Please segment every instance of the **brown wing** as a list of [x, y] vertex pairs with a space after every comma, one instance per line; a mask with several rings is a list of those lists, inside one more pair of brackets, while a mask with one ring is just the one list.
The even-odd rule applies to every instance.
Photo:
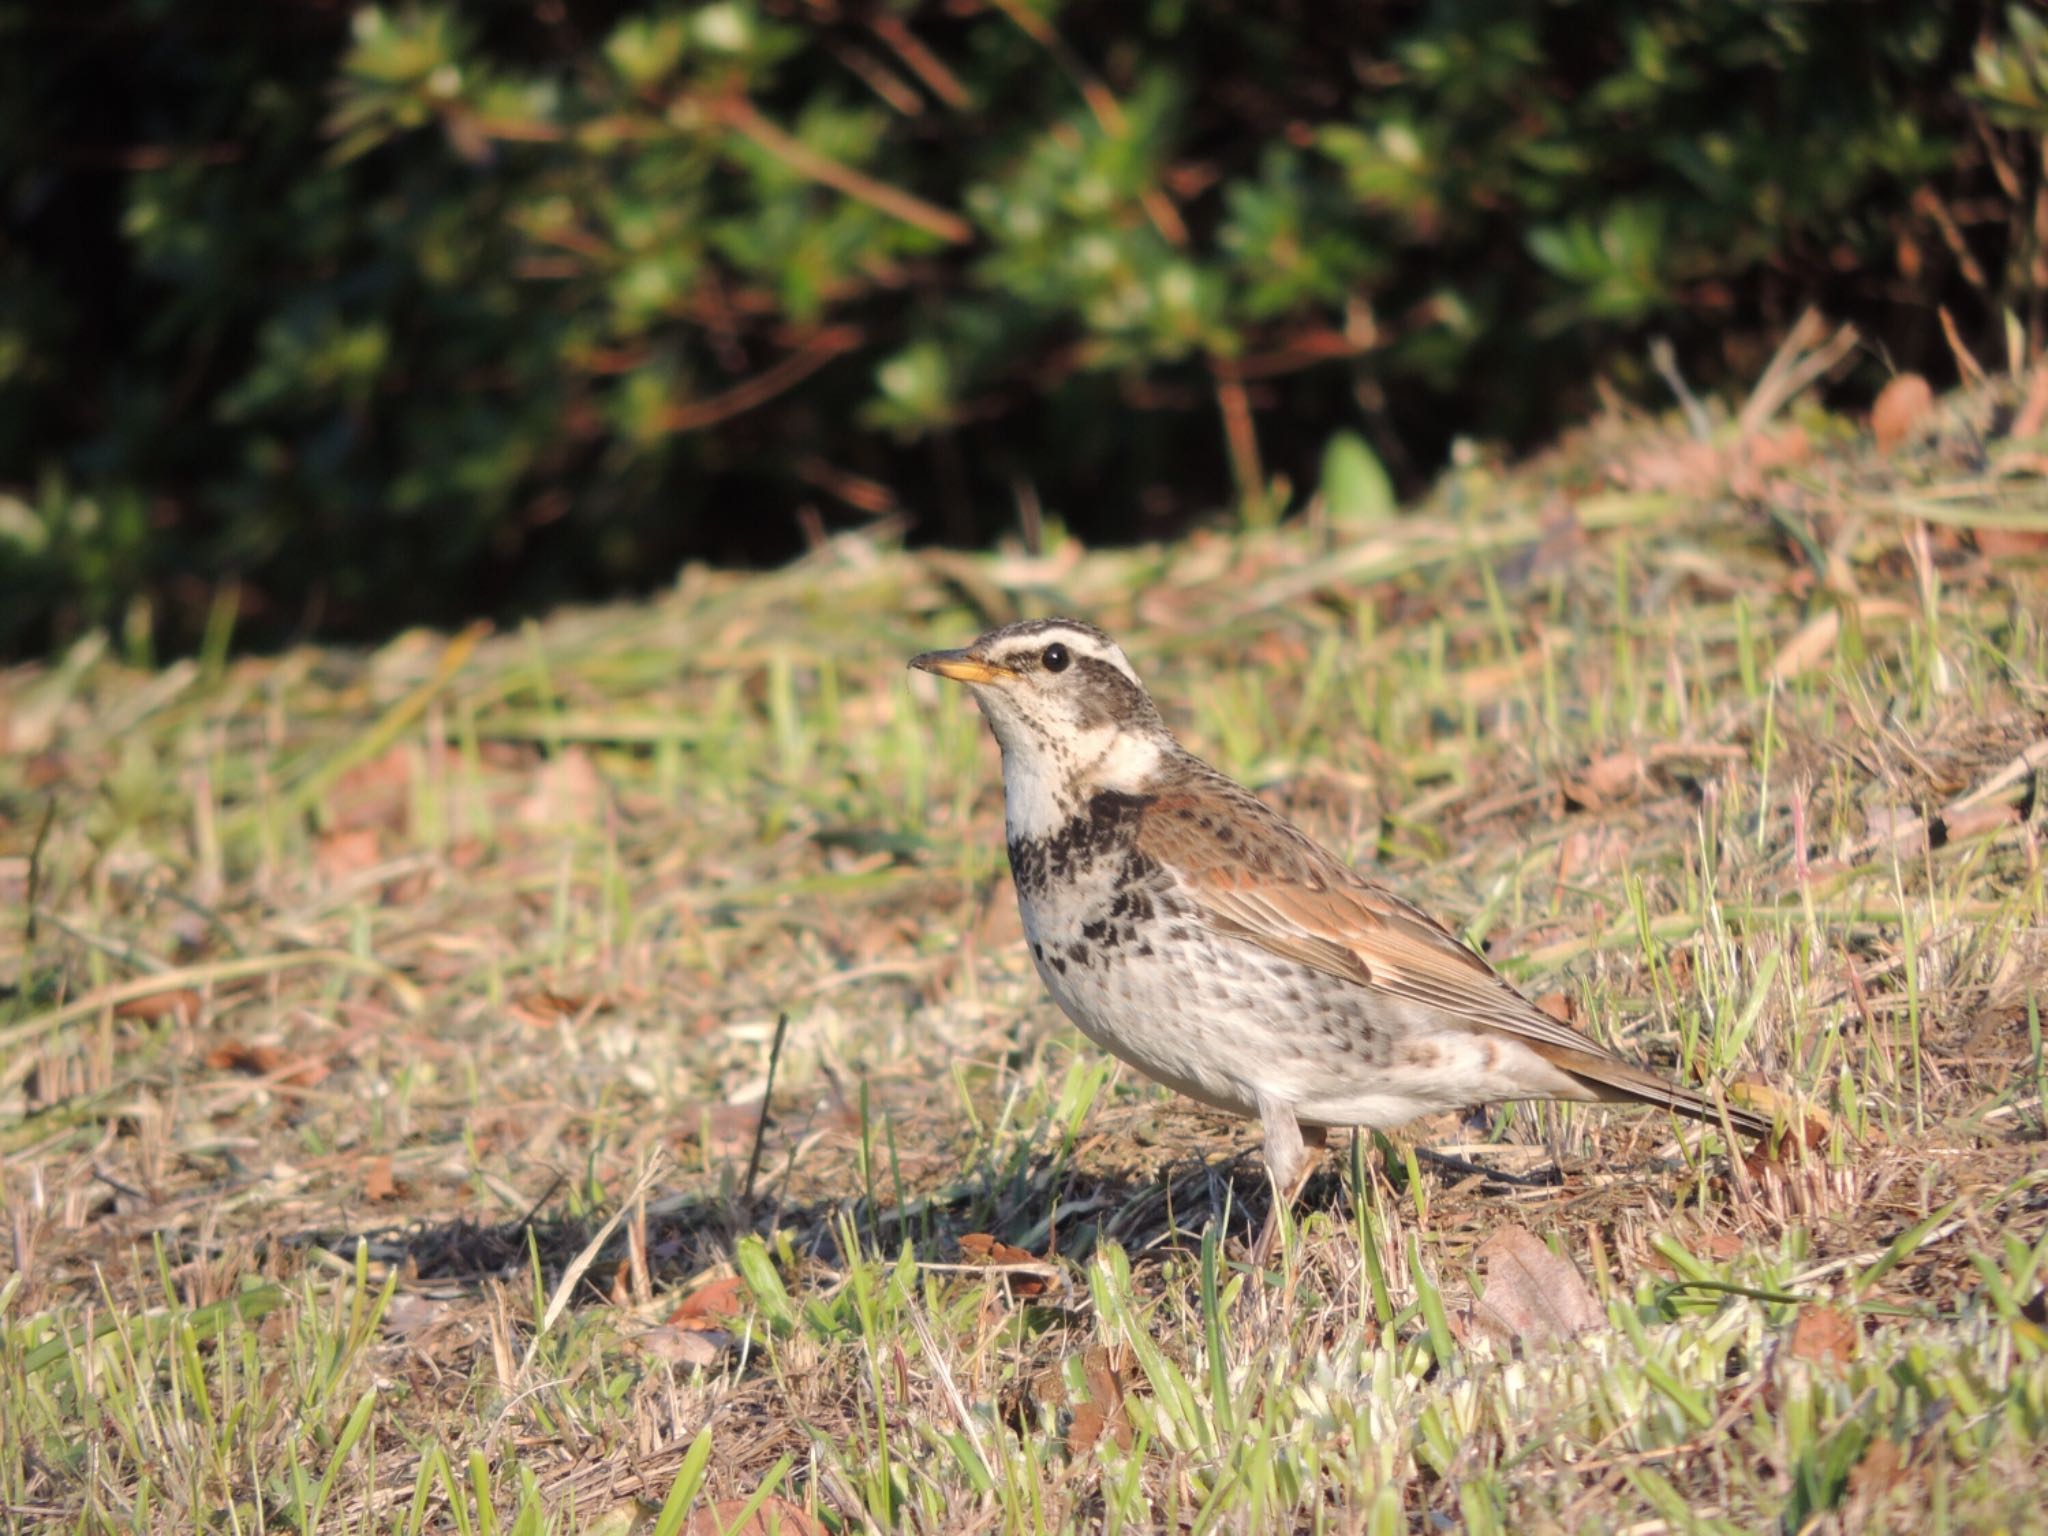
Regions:
[[[1421, 910], [1360, 875], [1304, 835], [1255, 797], [1220, 776], [1192, 791], [1158, 795], [1143, 813], [1137, 837], [1139, 849], [1181, 875], [1182, 891], [1212, 928], [1365, 988], [1429, 1007], [1450, 1027], [1514, 1037], [1603, 1096], [1647, 1100], [1717, 1123], [1721, 1107], [1626, 1061], [1527, 1001], [1484, 960]], [[1768, 1121], [1731, 1108], [1734, 1124], [1762, 1133]]]

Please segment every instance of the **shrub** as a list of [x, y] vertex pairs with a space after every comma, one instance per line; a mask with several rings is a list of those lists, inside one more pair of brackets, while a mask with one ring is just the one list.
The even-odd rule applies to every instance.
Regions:
[[2013, 304], [2039, 329], [2034, 226], [2048, 44], [2037, 21], [1926, 1], [1872, 7], [1751, 0], [1500, 0], [1265, 10], [1186, 0], [1094, 8], [1001, 0], [378, 8], [226, 7], [126, 0], [70, 11], [21, 0], [0, 7], [0, 165], [8, 196], [0, 258], [0, 648], [31, 646], [121, 615], [186, 644], [229, 574], [257, 633], [364, 629], [660, 582], [682, 557], [769, 558], [793, 548], [800, 528], [897, 511], [923, 536], [975, 541], [1012, 524], [1018, 486], [1095, 539], [1159, 534], [1218, 507], [1257, 519], [1300, 504], [1334, 435], [1365, 442], [1411, 488], [1460, 433], [1522, 445], [1584, 406], [1596, 375], [1653, 394], [1639, 359], [1649, 329], [1670, 333], [1698, 381], [1753, 369], [1755, 349], [1810, 299], [1862, 319], [1900, 361], [1940, 360], [1936, 301], [1988, 335]]

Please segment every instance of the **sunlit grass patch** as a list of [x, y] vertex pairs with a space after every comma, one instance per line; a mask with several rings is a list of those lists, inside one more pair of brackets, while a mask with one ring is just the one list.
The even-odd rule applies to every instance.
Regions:
[[[674, 1530], [746, 1508], [843, 1530], [1477, 1530], [2028, 1527], [2048, 1439], [2042, 771], [2048, 768], [2048, 578], [2040, 556], [1985, 560], [1956, 526], [2048, 530], [2028, 445], [1992, 443], [1967, 477], [1942, 455], [1879, 462], [1849, 434], [1752, 491], [1597, 489], [1613, 464], [1670, 446], [1658, 428], [1615, 424], [1517, 475], [1465, 469], [1416, 515], [1349, 543], [1316, 524], [1161, 549], [926, 556], [851, 537], [768, 577], [692, 572], [650, 604], [567, 613], [512, 635], [403, 636], [371, 655], [310, 650], [129, 671], [96, 642], [0, 681], [12, 751], [0, 771], [0, 1085], [0, 1511], [21, 1529]], [[1060, 1023], [1029, 970], [1004, 869], [995, 753], [972, 710], [902, 670], [904, 658], [1025, 610], [1089, 616], [1118, 632], [1187, 741], [1479, 944], [1523, 987], [1626, 1053], [1807, 1120], [1805, 1156], [1731, 1158], [1721, 1133], [1607, 1106], [1492, 1106], [1340, 1146], [1296, 1213], [1279, 1266], [1249, 1271], [1241, 1247], [1267, 1208], [1252, 1136], [1119, 1070]]]

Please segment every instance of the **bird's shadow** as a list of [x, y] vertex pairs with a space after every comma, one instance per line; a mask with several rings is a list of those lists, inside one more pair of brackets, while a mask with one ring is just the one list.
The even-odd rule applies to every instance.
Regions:
[[[1254, 1151], [1207, 1158], [1180, 1156], [1148, 1172], [1080, 1167], [1065, 1147], [984, 1163], [959, 1180], [917, 1195], [882, 1197], [853, 1180], [794, 1201], [772, 1191], [652, 1189], [604, 1233], [612, 1214], [551, 1209], [567, 1178], [560, 1179], [524, 1216], [496, 1223], [420, 1220], [376, 1229], [302, 1232], [298, 1241], [349, 1255], [361, 1244], [371, 1261], [398, 1265], [406, 1283], [459, 1291], [523, 1278], [552, 1291], [564, 1275], [579, 1269], [574, 1302], [600, 1302], [617, 1293], [622, 1265], [645, 1271], [628, 1277], [660, 1293], [735, 1260], [749, 1236], [834, 1272], [860, 1257], [894, 1262], [908, 1246], [915, 1261], [942, 1264], [990, 1260], [989, 1238], [1003, 1247], [997, 1259], [1084, 1262], [1105, 1242], [1116, 1244], [1138, 1269], [1199, 1252], [1206, 1233], [1219, 1231], [1227, 1252], [1243, 1254], [1266, 1219], [1275, 1194]], [[1338, 1145], [1303, 1190], [1295, 1214], [1317, 1210], [1350, 1213], [1357, 1178], [1402, 1177], [1393, 1161], [1370, 1173], [1361, 1154]], [[1501, 1185], [1556, 1182], [1554, 1168], [1531, 1178], [1424, 1153], [1425, 1176], [1448, 1184], [1481, 1175]]]

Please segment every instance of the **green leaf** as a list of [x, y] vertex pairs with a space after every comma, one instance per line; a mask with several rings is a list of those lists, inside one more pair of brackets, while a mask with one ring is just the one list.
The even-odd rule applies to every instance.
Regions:
[[1331, 435], [1322, 457], [1320, 489], [1332, 525], [1342, 528], [1363, 527], [1390, 519], [1397, 512], [1397, 499], [1391, 479], [1377, 456], [1357, 433], [1345, 429]]

